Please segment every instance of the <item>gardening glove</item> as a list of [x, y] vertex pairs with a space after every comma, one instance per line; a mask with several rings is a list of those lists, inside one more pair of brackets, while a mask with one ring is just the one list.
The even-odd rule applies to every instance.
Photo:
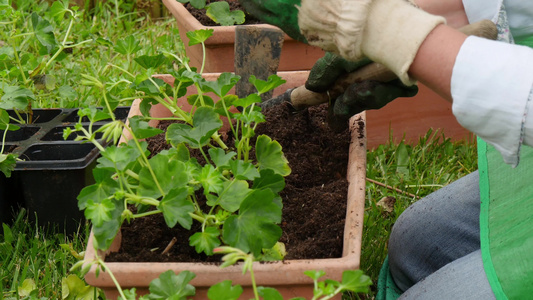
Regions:
[[341, 132], [347, 128], [349, 119], [354, 115], [366, 110], [375, 109], [379, 109], [398, 97], [412, 97], [416, 95], [419, 88], [415, 85], [407, 87], [398, 79], [385, 83], [372, 80], [368, 80], [353, 84], [341, 95], [336, 99], [331, 102], [328, 111], [328, 124], [331, 129], [336, 132]]
[[[353, 84], [346, 89], [345, 93], [334, 99], [330, 103], [328, 111], [328, 125], [336, 132], [340, 132], [348, 127], [348, 120], [354, 115], [366, 110], [381, 108], [393, 100], [399, 97], [411, 97], [417, 95], [418, 89], [417, 85], [410, 86], [405, 86], [398, 79], [387, 83], [376, 81], [367, 80]], [[353, 72], [371, 62], [368, 58], [357, 62], [349, 62], [337, 55], [328, 52], [316, 62], [311, 70], [305, 85], [306, 88], [314, 92], [321, 93], [328, 91], [335, 83], [339, 77], [347, 73]]]
[[320, 47], [326, 51], [338, 54], [349, 61], [358, 61], [364, 57], [384, 65], [396, 74], [405, 85], [412, 85], [416, 82], [406, 73], [413, 61], [420, 46], [430, 32], [437, 26], [446, 22], [443, 17], [432, 15], [423, 11], [407, 0], [354, 0], [350, 1], [340, 0], [325, 1], [321, 0], [239, 0], [244, 8], [251, 14], [265, 22], [279, 27], [288, 34], [301, 41], [301, 34], [309, 44]]

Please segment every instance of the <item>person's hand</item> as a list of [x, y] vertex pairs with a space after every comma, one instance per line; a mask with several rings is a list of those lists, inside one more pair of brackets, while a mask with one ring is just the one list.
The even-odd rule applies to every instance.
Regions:
[[[368, 80], [353, 84], [341, 95], [331, 101], [328, 113], [328, 124], [334, 131], [339, 132], [347, 128], [349, 119], [354, 115], [366, 110], [381, 108], [398, 97], [412, 97], [416, 95], [419, 88], [415, 85], [409, 87], [402, 84], [400, 80], [396, 80], [386, 83]], [[337, 55], [328, 52], [316, 62], [311, 70], [305, 85], [308, 90], [320, 93], [326, 92], [334, 84], [338, 77], [356, 70], [372, 62], [366, 59], [356, 62], [349, 62]]]
[[405, 86], [399, 79], [386, 83], [376, 81], [368, 80], [353, 84], [340, 96], [332, 101], [329, 107], [328, 114], [328, 124], [331, 129], [336, 132], [340, 132], [347, 128], [349, 119], [354, 115], [366, 110], [379, 109], [383, 107], [395, 99], [401, 97], [412, 97], [416, 95], [418, 91], [417, 85], [409, 86]]
[[444, 18], [426, 13], [407, 0], [357, 0], [353, 1], [335, 0], [328, 1], [320, 0], [239, 0], [245, 9], [254, 16], [265, 22], [279, 27], [291, 36], [301, 41], [303, 36], [308, 43], [319, 47], [328, 52], [334, 52], [349, 61], [358, 61], [365, 57], [384, 65], [392, 71], [407, 85], [412, 85], [416, 82], [408, 76], [407, 72], [420, 46], [430, 32], [437, 26], [445, 22]]

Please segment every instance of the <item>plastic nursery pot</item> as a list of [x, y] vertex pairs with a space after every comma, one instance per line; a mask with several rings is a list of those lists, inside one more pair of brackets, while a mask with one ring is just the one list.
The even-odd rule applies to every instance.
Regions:
[[[273, 287], [279, 290], [285, 298], [300, 296], [312, 297], [313, 281], [303, 273], [307, 270], [326, 270], [326, 278], [340, 280], [344, 270], [353, 270], [359, 268], [365, 193], [366, 163], [366, 141], [364, 124], [365, 116], [361, 114], [352, 119], [352, 141], [350, 151], [348, 174], [349, 185], [347, 199], [347, 206], [343, 252], [342, 257], [333, 259], [291, 260], [263, 263], [255, 262], [253, 267], [257, 284], [261, 286]], [[196, 287], [196, 295], [193, 299], [207, 299], [207, 291], [210, 286], [223, 280], [232, 280], [233, 284], [239, 284], [245, 289], [240, 299], [249, 299], [253, 297], [252, 285], [249, 274], [242, 275], [241, 265], [231, 266], [223, 269], [213, 264], [178, 262], [173, 263], [123, 262], [110, 262], [106, 264], [113, 274], [122, 288], [136, 288], [139, 294], [147, 293], [150, 282], [164, 272], [170, 269], [176, 273], [186, 270], [194, 272], [197, 276], [189, 283]], [[94, 265], [85, 277], [88, 284], [102, 289], [108, 299], [117, 299], [118, 295], [115, 285], [107, 272], [100, 272], [97, 278]], [[277, 74], [288, 82], [275, 90], [274, 95], [279, 94], [292, 87], [298, 86], [304, 83], [308, 72], [280, 72]], [[85, 256], [85, 261], [91, 261], [95, 258], [94, 237], [91, 233]], [[171, 114], [164, 107], [155, 105], [151, 111], [152, 116], [164, 117]], [[109, 251], [119, 251], [121, 242], [121, 237], [119, 233], [115, 238]], [[138, 114], [138, 103], [134, 102], [129, 115]], [[100, 251], [98, 255], [105, 260], [106, 253]], [[206, 77], [216, 78], [219, 74], [207, 74]]]
[[[79, 211], [77, 204], [77, 197], [83, 187], [94, 182], [92, 170], [96, 164], [96, 159], [99, 155], [99, 150], [93, 144], [74, 141], [75, 133], [65, 141], [63, 137], [63, 129], [70, 126], [74, 126], [79, 120], [77, 113], [79, 109], [33, 109], [32, 124], [22, 126], [20, 130], [9, 132], [6, 139], [6, 152], [16, 153], [22, 161], [18, 161], [11, 177], [6, 179], [2, 172], [0, 176], [0, 196], [7, 199], [11, 202], [7, 204], [1, 203], [3, 212], [6, 207], [8, 212], [19, 206], [26, 207], [31, 220], [42, 226], [54, 225], [59, 227], [68, 233], [75, 232], [83, 218], [83, 212]], [[119, 107], [115, 112], [117, 118], [125, 120], [129, 111], [129, 107]], [[93, 124], [93, 130], [110, 121], [103, 120]], [[2, 212], [0, 216], [8, 221], [12, 215]], [[84, 126], [88, 126], [88, 120], [82, 120]], [[26, 114], [22, 118], [30, 118]], [[7, 112], [14, 115], [13, 111]]]
[[[173, 15], [175, 18], [184, 43], [187, 54], [191, 61], [191, 66], [200, 68], [202, 60], [202, 49], [201, 45], [188, 46], [188, 37], [182, 33], [202, 29], [213, 29], [213, 35], [205, 43], [206, 48], [205, 55], [206, 55], [205, 72], [234, 72], [235, 26], [204, 26], [193, 16], [189, 12], [182, 3], [175, 0], [163, 0], [163, 3]], [[278, 71], [287, 71], [310, 70], [316, 60], [324, 55], [324, 51], [319, 48], [311, 46], [297, 41], [285, 35]], [[245, 25], [248, 26], [258, 26], [272, 28], [276, 27], [264, 24], [265, 25]]]

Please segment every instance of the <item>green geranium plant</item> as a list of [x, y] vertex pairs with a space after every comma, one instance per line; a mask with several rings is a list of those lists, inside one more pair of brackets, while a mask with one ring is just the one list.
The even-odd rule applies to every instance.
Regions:
[[[258, 92], [241, 99], [228, 93], [240, 78], [232, 73], [224, 73], [215, 81], [208, 81], [189, 66], [185, 53], [161, 53], [160, 55], [136, 57], [135, 61], [145, 68], [146, 73], [133, 79], [131, 87], [140, 92], [142, 116], [131, 117], [128, 128], [118, 119], [96, 130], [85, 129], [79, 124], [76, 128], [65, 132], [67, 136], [74, 131], [78, 131], [78, 138], [93, 142], [100, 148], [102, 156], [94, 170], [95, 184], [85, 187], [78, 197], [79, 208], [85, 211], [85, 217], [92, 221], [97, 248], [107, 250], [123, 222], [154, 214], [162, 214], [168, 227], [181, 226], [189, 230], [195, 221], [201, 223], [201, 230], [192, 235], [189, 242], [198, 251], [212, 256], [214, 248], [223, 245], [238, 248], [259, 258], [263, 255], [263, 249], [273, 249], [281, 235], [281, 200], [279, 193], [285, 186], [284, 176], [290, 175], [290, 168], [279, 143], [264, 135], [255, 136], [255, 127], [265, 119], [256, 103], [261, 101], [259, 96], [285, 82], [275, 74], [265, 81], [250, 77]], [[148, 158], [147, 143], [142, 140], [161, 133], [160, 129], [148, 126], [150, 108], [154, 104], [162, 104], [174, 114], [170, 119], [178, 121], [167, 128], [166, 139], [173, 147]], [[101, 147], [95, 137], [97, 132], [102, 132], [104, 138], [117, 140], [124, 129], [130, 131], [133, 139], [119, 146]], [[151, 76], [151, 70], [171, 61], [176, 67], [169, 72], [175, 79], [173, 86]], [[92, 122], [111, 117], [110, 110], [81, 109], [79, 115], [88, 117]], [[175, 100], [184, 96], [191, 84], [197, 89], [197, 93], [186, 97], [193, 108], [189, 111], [182, 109]], [[192, 43], [202, 44], [211, 34], [210, 29], [187, 33]], [[233, 139], [227, 142], [222, 141], [219, 132], [223, 125], [221, 118], [228, 118]], [[198, 149], [205, 163], [201, 163], [189, 154], [191, 149]], [[199, 197], [204, 197], [207, 207], [202, 208], [199, 203]], [[251, 140], [255, 137], [255, 153], [251, 155]], [[205, 94], [210, 92], [219, 97], [217, 102]], [[239, 106], [240, 111], [230, 109]]]

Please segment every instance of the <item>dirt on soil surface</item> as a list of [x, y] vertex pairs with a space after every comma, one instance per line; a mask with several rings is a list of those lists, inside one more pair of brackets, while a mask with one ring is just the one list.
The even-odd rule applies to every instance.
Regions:
[[[230, 7], [230, 11], [236, 10], [240, 10], [245, 12], [245, 21], [242, 25], [261, 24], [262, 22], [245, 11], [237, 0], [206, 0], [206, 5], [213, 2], [226, 1]], [[206, 15], [206, 9], [197, 9], [193, 7], [190, 3], [185, 4], [185, 6], [190, 13], [204, 26], [221, 26], [216, 23]]]
[[[327, 109], [325, 105], [314, 107], [295, 113], [284, 104], [265, 112], [267, 123], [258, 124], [256, 134], [266, 134], [280, 143], [292, 169], [291, 173], [286, 179], [286, 187], [281, 193], [283, 201], [282, 220], [281, 226], [283, 234], [280, 240], [285, 244], [287, 252], [286, 259], [338, 258], [342, 256], [344, 226], [348, 183], [346, 177], [350, 138], [348, 130], [337, 134], [329, 129], [326, 121]], [[199, 228], [198, 222], [193, 222], [193, 231], [187, 231], [178, 225], [174, 228], [167, 227], [161, 214], [138, 219], [129, 224], [122, 225], [122, 247], [120, 252], [107, 255], [106, 261], [195, 262], [220, 262], [220, 256], [207, 257], [196, 253], [193, 247], [189, 246], [188, 241], [190, 234]], [[168, 147], [162, 134], [149, 140], [150, 151], [159, 151]], [[160, 254], [174, 237], [178, 240], [167, 255]]]

